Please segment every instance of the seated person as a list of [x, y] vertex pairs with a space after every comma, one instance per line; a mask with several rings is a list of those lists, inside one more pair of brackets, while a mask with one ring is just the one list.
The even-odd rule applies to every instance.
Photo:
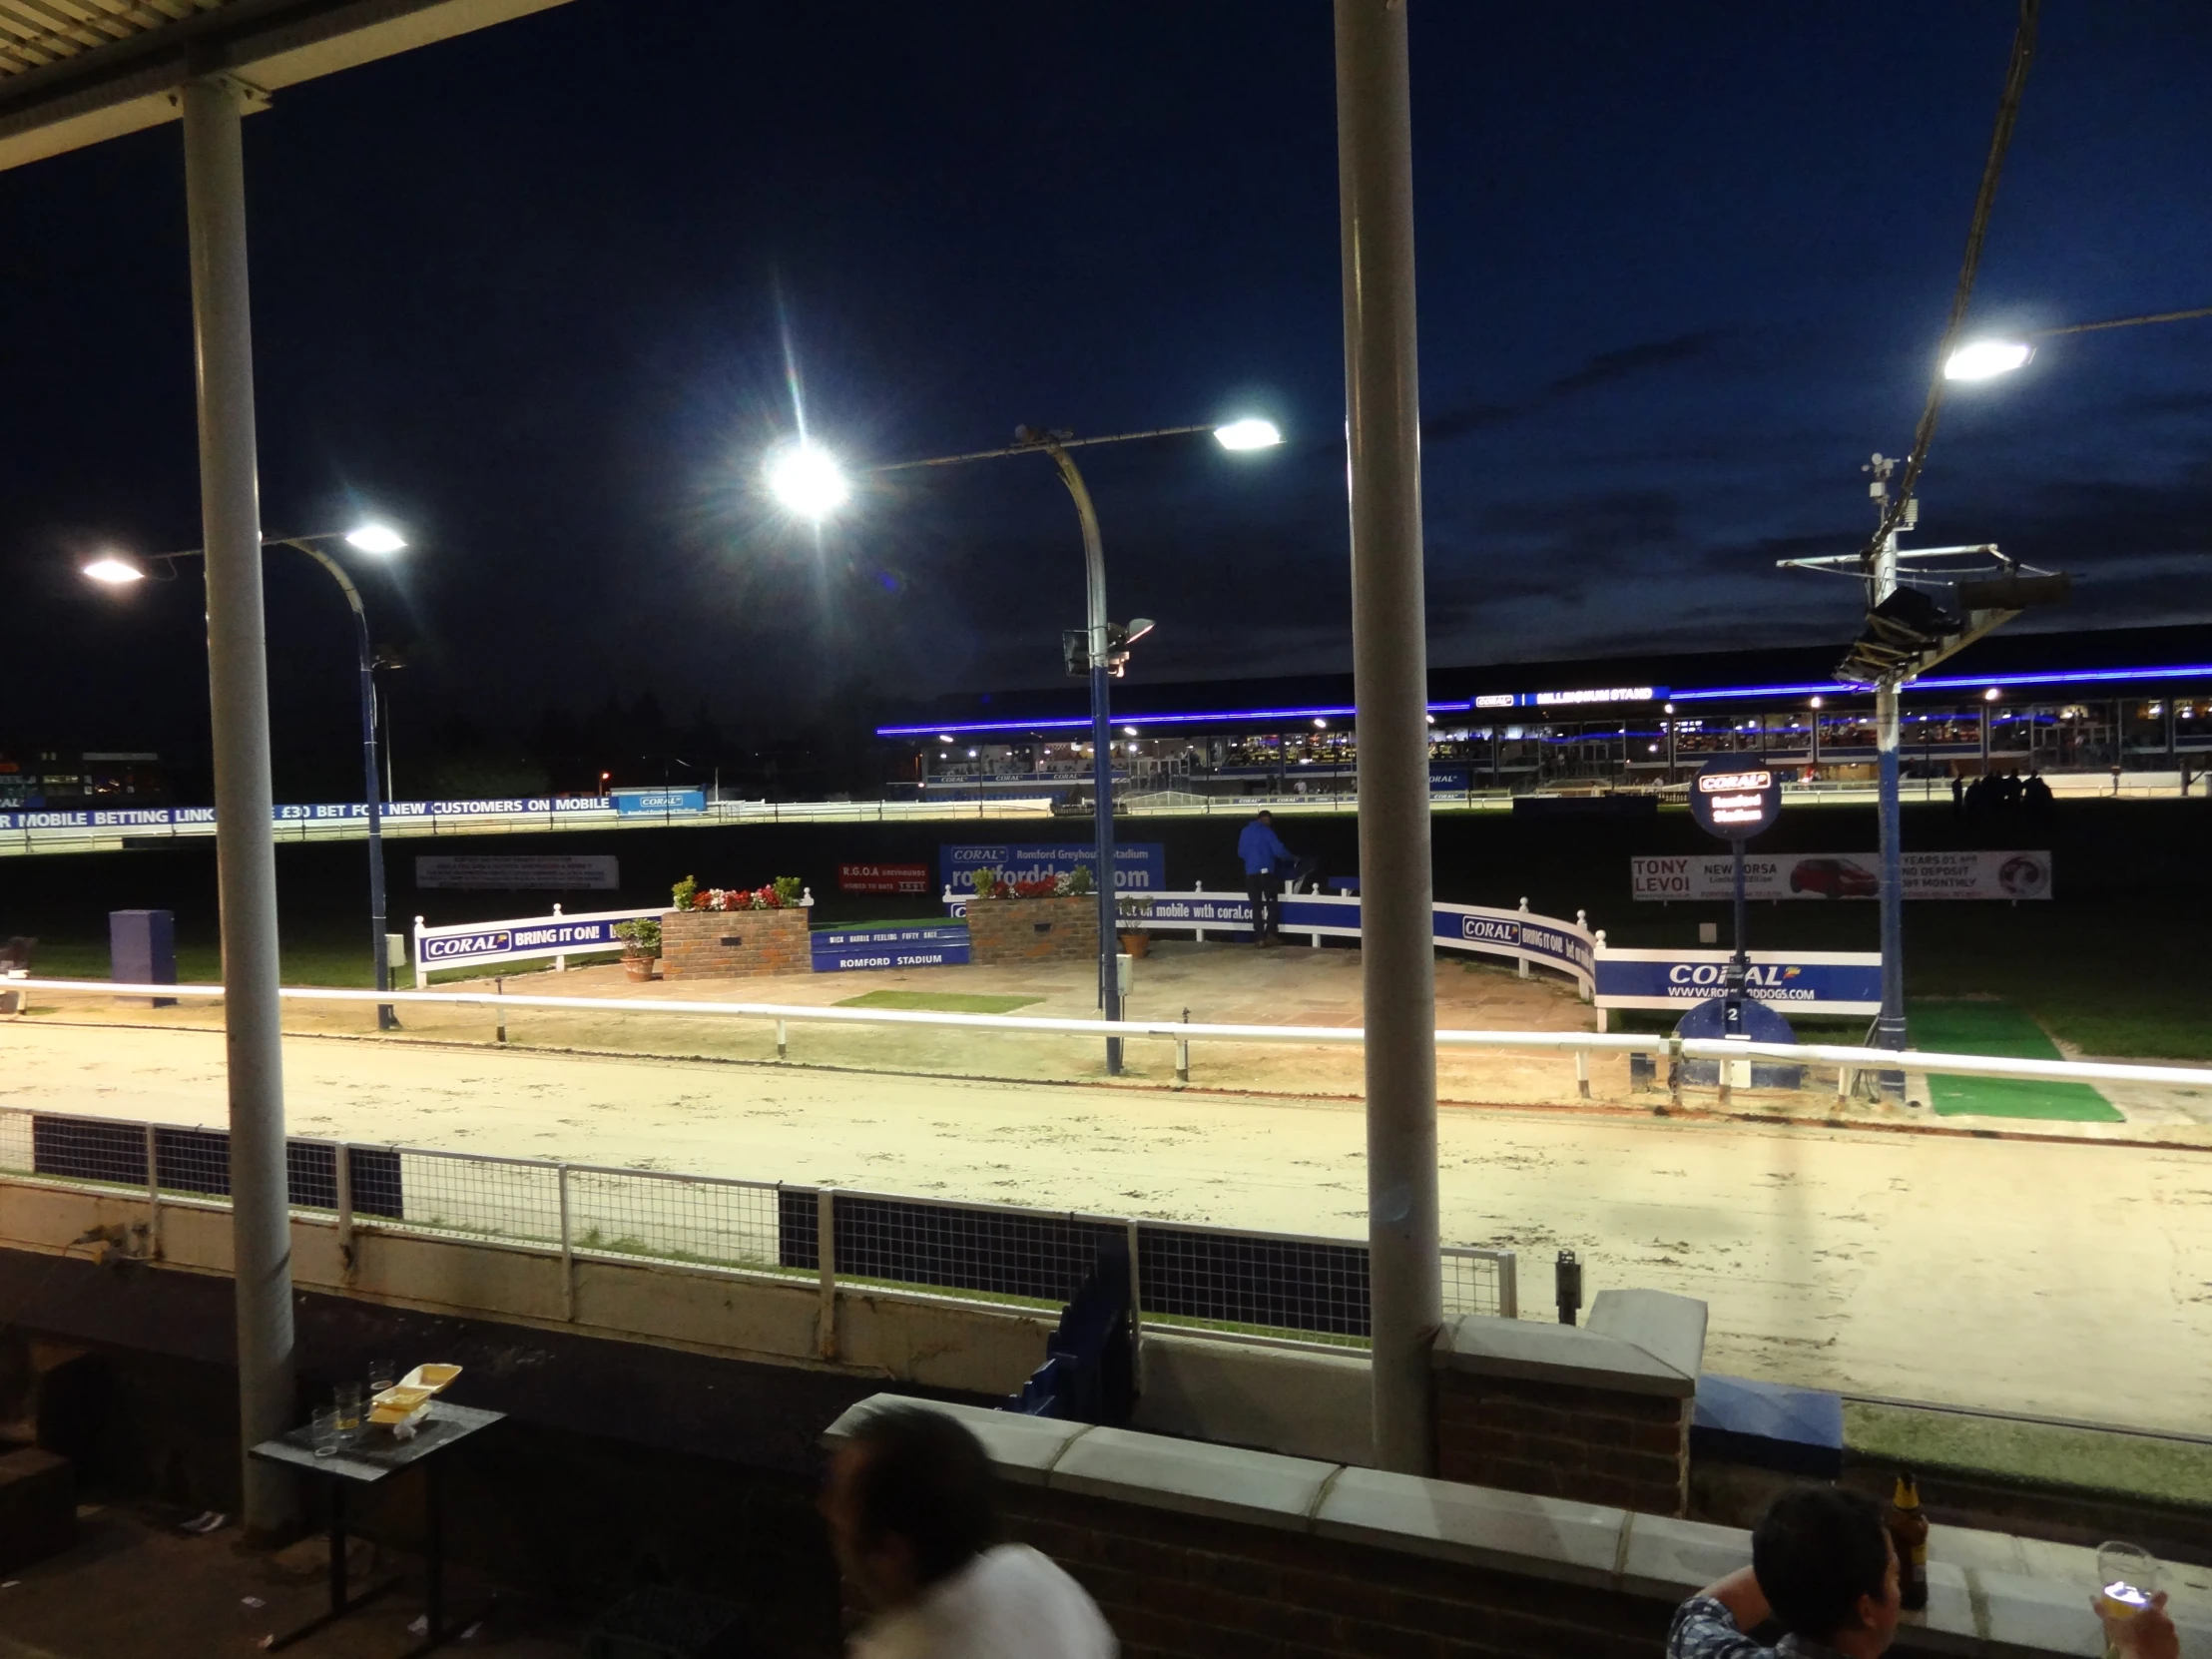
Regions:
[[[1774, 1501], [1753, 1531], [1753, 1564], [1707, 1587], [1678, 1608], [1669, 1632], [1667, 1659], [1765, 1659], [1776, 1654], [1802, 1659], [1875, 1659], [1892, 1645], [1900, 1617], [1900, 1564], [1880, 1506], [1868, 1496], [1828, 1486], [1808, 1485], [1786, 1492]], [[2178, 1639], [2161, 1591], [2147, 1610], [2129, 1619], [2105, 1621], [2106, 1642], [2122, 1659], [2179, 1659]], [[1747, 1633], [1772, 1617], [1787, 1631], [1776, 1648], [1766, 1648]]]
[[[1667, 1647], [1668, 1659], [1763, 1659], [1774, 1653], [1806, 1659], [1877, 1659], [1893, 1642], [1900, 1613], [1900, 1566], [1880, 1505], [1865, 1495], [1829, 1486], [1807, 1485], [1781, 1494], [1752, 1531], [1753, 1565], [1718, 1581], [1681, 1605], [1674, 1616]], [[1772, 1616], [1787, 1632], [1776, 1649], [1767, 1648], [1746, 1634]]]

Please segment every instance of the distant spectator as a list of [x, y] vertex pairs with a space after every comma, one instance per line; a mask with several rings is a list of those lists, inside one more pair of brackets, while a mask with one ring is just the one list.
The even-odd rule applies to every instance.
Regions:
[[1954, 774], [1950, 783], [1950, 787], [1954, 816], [1962, 816], [1964, 809], [1965, 786], [1962, 777]]
[[2022, 787], [2024, 807], [2029, 815], [2038, 818], [2047, 814], [2054, 804], [2053, 792], [2037, 770], [2031, 773]]
[[[1850, 1659], [1878, 1659], [1893, 1643], [1901, 1608], [1899, 1564], [1882, 1509], [1867, 1496], [1826, 1485], [1797, 1486], [1773, 1501], [1753, 1532], [1753, 1564], [1707, 1587], [1677, 1608], [1668, 1639], [1667, 1659], [1764, 1659], [1776, 1653], [1800, 1659], [1840, 1655]], [[1772, 1617], [1787, 1632], [1778, 1648], [1766, 1648], [1747, 1633]]]
[[843, 1573], [874, 1605], [879, 1615], [849, 1646], [850, 1659], [1114, 1659], [1119, 1645], [1093, 1601], [1067, 1573], [1029, 1546], [998, 1542], [992, 1470], [984, 1448], [962, 1424], [939, 1412], [899, 1405], [866, 1417], [835, 1455], [821, 1503]]
[[1263, 810], [1241, 832], [1237, 848], [1246, 873], [1248, 895], [1251, 902], [1255, 945], [1271, 945], [1279, 942], [1278, 933], [1281, 917], [1282, 865], [1297, 863], [1295, 856], [1275, 832], [1270, 812]]

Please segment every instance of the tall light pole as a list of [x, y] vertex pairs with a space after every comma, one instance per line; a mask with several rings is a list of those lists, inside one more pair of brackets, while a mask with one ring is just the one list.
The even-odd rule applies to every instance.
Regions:
[[[1129, 645], [1151, 629], [1142, 619], [1123, 630], [1109, 620], [1102, 537], [1093, 500], [1070, 449], [1211, 432], [1224, 449], [1241, 453], [1280, 445], [1281, 431], [1270, 421], [1248, 417], [1219, 425], [1196, 424], [1085, 438], [1066, 432], [1017, 427], [1015, 444], [987, 450], [882, 465], [867, 469], [873, 475], [1041, 452], [1053, 461], [1077, 511], [1085, 559], [1086, 621], [1080, 658], [1072, 648], [1066, 653], [1071, 673], [1080, 660], [1089, 678], [1093, 738], [1094, 849], [1098, 926], [1098, 997], [1105, 1021], [1121, 1020], [1116, 923], [1118, 916], [1114, 853], [1110, 680], [1125, 667]], [[819, 522], [844, 504], [851, 492], [841, 470], [827, 452], [805, 439], [781, 449], [771, 460], [767, 474], [772, 491], [791, 511]], [[1106, 1039], [1107, 1074], [1120, 1075], [1123, 1062], [1121, 1038]]]
[[[2054, 602], [2065, 594], [2069, 580], [2062, 574], [2034, 569], [2002, 555], [1994, 544], [1901, 550], [1897, 536], [1918, 523], [1918, 497], [1891, 502], [1890, 479], [1900, 463], [1877, 452], [1867, 466], [1880, 529], [1871, 559], [1859, 554], [1780, 560], [1778, 566], [1862, 575], [1868, 583], [1868, 629], [1838, 671], [1839, 679], [1872, 684], [1876, 700], [1881, 880], [1882, 1009], [1876, 1024], [1876, 1046], [1901, 1051], [1908, 1045], [1902, 951], [1901, 692], [1906, 684], [2033, 605]], [[2212, 305], [1967, 339], [1943, 357], [1931, 407], [1943, 382], [1986, 382], [2020, 369], [2033, 359], [2037, 340], [2129, 327], [2212, 318]], [[1900, 609], [1901, 566], [1909, 567], [1913, 584], [1922, 589], [1950, 586], [1959, 614], [1945, 618], [1925, 594], [1922, 616]], [[1877, 1084], [1887, 1096], [1903, 1097], [1904, 1073], [1881, 1073]], [[1912, 468], [1903, 487], [1914, 489]]]
[[1372, 1406], [1376, 1463], [1392, 1472], [1428, 1475], [1435, 1469], [1429, 1351], [1441, 1319], [1434, 1044], [1434, 954], [1406, 0], [1335, 0], [1335, 43], [1360, 821], [1369, 1200]]
[[[381, 783], [377, 759], [378, 731], [374, 670], [376, 663], [361, 596], [346, 570], [318, 544], [339, 540], [361, 552], [382, 556], [404, 550], [406, 542], [382, 524], [368, 524], [350, 531], [264, 538], [263, 546], [284, 545], [305, 553], [328, 573], [341, 589], [351, 613], [357, 661], [364, 797], [367, 822], [371, 939], [374, 989], [388, 992], [390, 966], [386, 950], [386, 906], [381, 835]], [[127, 585], [147, 578], [146, 562], [109, 552], [83, 566], [86, 578], [111, 585]], [[173, 575], [173, 560], [206, 557], [204, 548], [157, 555], [150, 563]], [[391, 1004], [377, 1005], [378, 1029], [396, 1029], [397, 1021]]]

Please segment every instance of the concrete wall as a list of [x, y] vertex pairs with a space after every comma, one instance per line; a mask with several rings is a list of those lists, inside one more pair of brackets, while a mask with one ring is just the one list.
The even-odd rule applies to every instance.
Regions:
[[[665, 1348], [889, 1384], [993, 1398], [1013, 1393], [1042, 1361], [1053, 1314], [847, 1284], [837, 1286], [827, 1327], [819, 1280], [580, 1254], [566, 1268], [557, 1253], [482, 1242], [358, 1229], [349, 1271], [330, 1220], [294, 1217], [292, 1232], [294, 1285], [370, 1305]], [[1370, 1459], [1367, 1367], [1363, 1357], [1305, 1353], [1164, 1335], [1147, 1328], [1138, 1421], [1155, 1430], [1359, 1463]], [[231, 1272], [230, 1213], [219, 1206], [165, 1201], [156, 1219], [143, 1196], [28, 1181], [0, 1180], [0, 1249], [91, 1256], [119, 1269], [202, 1276]]]
[[[1126, 1659], [1210, 1659], [1237, 1653], [1288, 1659], [1412, 1655], [1446, 1659], [1644, 1659], [1661, 1651], [1672, 1609], [1699, 1588], [1750, 1562], [1746, 1531], [1597, 1505], [939, 1403], [974, 1431], [993, 1461], [1010, 1532], [1059, 1560], [1093, 1595], [1118, 1633]], [[1896, 1652], [2004, 1656], [2101, 1654], [2101, 1634], [2086, 1600], [2093, 1569], [2089, 1551], [2067, 1550], [2032, 1573], [2016, 1538], [1948, 1531], [1932, 1551], [1930, 1606], [1903, 1617]], [[885, 1396], [857, 1403], [828, 1433], [833, 1443], [884, 1404], [912, 1404]], [[2212, 1637], [2183, 1616], [2183, 1652]]]

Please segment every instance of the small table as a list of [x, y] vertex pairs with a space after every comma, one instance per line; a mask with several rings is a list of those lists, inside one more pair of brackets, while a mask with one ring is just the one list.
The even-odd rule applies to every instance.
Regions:
[[503, 1419], [505, 1413], [432, 1400], [413, 1437], [398, 1441], [387, 1430], [365, 1427], [355, 1441], [326, 1456], [316, 1456], [309, 1427], [302, 1426], [252, 1447], [251, 1456], [328, 1477], [330, 1498], [329, 1547], [330, 1557], [329, 1610], [268, 1642], [268, 1650], [279, 1650], [388, 1590], [396, 1580], [390, 1578], [348, 1598], [346, 1578], [346, 1495], [348, 1484], [371, 1486], [420, 1462], [426, 1482], [426, 1640], [409, 1650], [408, 1659], [442, 1645], [448, 1639], [443, 1620], [442, 1451]]

